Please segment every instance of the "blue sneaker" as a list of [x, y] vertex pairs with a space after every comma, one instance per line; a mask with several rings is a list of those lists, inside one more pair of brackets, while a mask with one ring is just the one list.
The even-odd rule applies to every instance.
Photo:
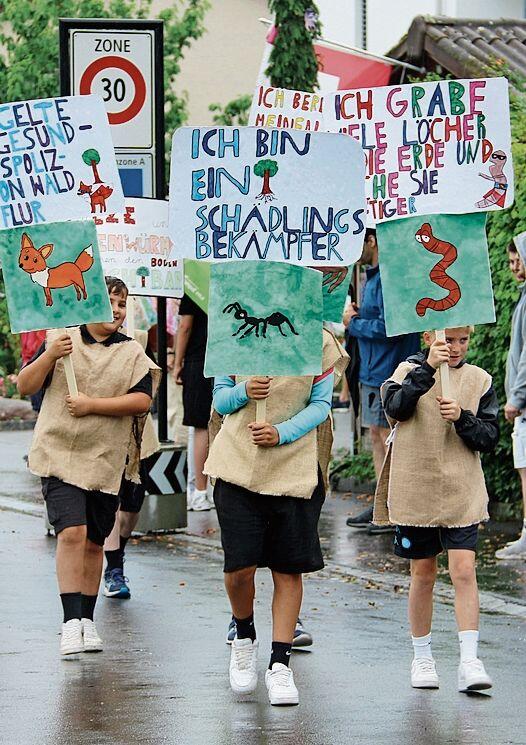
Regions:
[[231, 645], [233, 641], [236, 636], [236, 624], [234, 619], [233, 616], [229, 624], [227, 633], [226, 642], [227, 644]]
[[302, 623], [298, 617], [295, 630], [292, 645], [293, 649], [294, 648], [309, 646], [313, 645], [313, 637], [309, 632], [305, 630]]
[[104, 588], [104, 595], [111, 598], [128, 599], [131, 595], [130, 589], [127, 584], [128, 580], [124, 577], [122, 568], [118, 567], [111, 570], [106, 570], [104, 576], [105, 585]]

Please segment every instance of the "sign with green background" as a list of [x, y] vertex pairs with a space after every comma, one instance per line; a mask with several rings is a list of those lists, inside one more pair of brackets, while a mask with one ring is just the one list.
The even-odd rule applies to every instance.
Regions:
[[96, 229], [92, 219], [29, 226], [0, 232], [0, 256], [5, 284], [11, 329], [13, 333], [100, 322], [110, 322], [113, 316], [99, 254]]
[[377, 231], [387, 336], [495, 322], [495, 314], [485, 227], [486, 215], [474, 213], [462, 215], [425, 215], [378, 224]]
[[321, 373], [322, 349], [322, 272], [276, 262], [232, 262], [211, 265], [208, 323], [208, 338], [204, 376], [233, 375], [316, 375]]
[[210, 277], [210, 264], [196, 260], [184, 259], [184, 292], [206, 313], [208, 313], [208, 304]]

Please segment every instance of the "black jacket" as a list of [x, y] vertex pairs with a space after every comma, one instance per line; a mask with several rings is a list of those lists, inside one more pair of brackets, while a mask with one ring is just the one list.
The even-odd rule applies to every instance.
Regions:
[[[391, 418], [397, 421], [405, 421], [413, 416], [420, 397], [430, 390], [434, 384], [436, 370], [427, 363], [427, 352], [421, 352], [408, 358], [407, 362], [418, 365], [408, 373], [402, 384], [389, 380], [382, 386], [382, 398], [385, 412]], [[496, 393], [491, 385], [488, 391], [481, 397], [476, 415], [471, 411], [462, 409], [460, 417], [454, 424], [456, 432], [471, 450], [484, 453], [491, 452], [495, 447], [499, 438], [498, 413], [499, 408]], [[463, 360], [460, 365], [464, 364]]]

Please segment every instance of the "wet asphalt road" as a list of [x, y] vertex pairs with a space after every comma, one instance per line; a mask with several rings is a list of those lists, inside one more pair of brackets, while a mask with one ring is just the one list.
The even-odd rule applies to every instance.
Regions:
[[493, 695], [467, 696], [456, 691], [457, 645], [452, 608], [441, 604], [435, 608], [434, 645], [442, 686], [439, 691], [414, 691], [407, 682], [411, 654], [405, 620], [406, 597], [339, 580], [316, 577], [307, 579], [303, 616], [316, 641], [311, 652], [295, 653], [292, 662], [301, 696], [298, 708], [273, 708], [268, 703], [263, 681], [269, 646], [269, 574], [259, 572], [256, 623], [261, 644], [260, 683], [256, 693], [243, 701], [236, 700], [228, 686], [229, 651], [223, 640], [229, 618], [218, 554], [202, 555], [154, 540], [130, 546], [127, 567], [134, 595], [130, 601], [99, 600], [97, 622], [107, 648], [103, 653], [65, 662], [58, 657], [59, 605], [54, 576], [54, 539], [44, 537], [42, 519], [3, 510], [0, 514], [0, 585], [2, 589], [2, 611], [0, 615], [0, 742], [4, 745], [97, 745], [134, 743], [190, 745], [334, 745], [371, 742], [380, 745], [483, 745], [526, 744], [524, 721], [524, 663], [526, 648], [526, 621], [502, 615], [483, 615], [481, 655], [496, 683]]

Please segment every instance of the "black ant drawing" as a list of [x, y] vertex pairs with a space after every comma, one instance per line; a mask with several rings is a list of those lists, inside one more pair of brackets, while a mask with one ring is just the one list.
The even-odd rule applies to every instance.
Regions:
[[282, 325], [286, 323], [294, 335], [298, 335], [291, 322], [285, 315], [280, 312], [273, 313], [265, 318], [260, 318], [249, 315], [247, 311], [237, 302], [228, 305], [223, 309], [223, 313], [230, 313], [234, 310], [234, 317], [238, 320], [243, 320], [242, 324], [232, 336], [236, 336], [242, 331], [244, 331], [239, 338], [245, 338], [254, 331], [257, 338], [261, 329], [262, 337], [266, 338], [266, 333], [268, 326], [272, 326], [277, 327], [283, 337], [288, 336], [283, 332]]

